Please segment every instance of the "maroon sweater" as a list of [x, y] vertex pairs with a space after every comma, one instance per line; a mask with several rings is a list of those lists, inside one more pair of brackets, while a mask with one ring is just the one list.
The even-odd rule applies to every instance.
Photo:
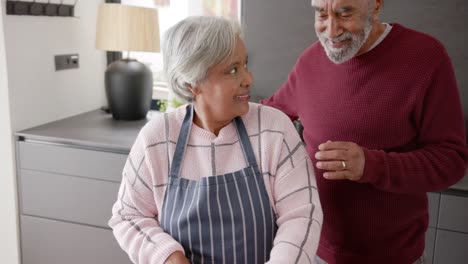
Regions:
[[364, 174], [360, 182], [325, 180], [322, 175], [323, 171], [315, 169], [324, 216], [324, 221], [318, 255], [330, 264], [339, 263], [411, 263], [423, 254], [426, 230], [428, 225], [428, 204], [426, 192], [442, 190], [455, 183], [463, 177], [468, 157], [465, 141], [464, 119], [453, 69], [449, 56], [441, 43], [432, 37], [409, 29], [394, 23], [393, 29], [383, 41], [371, 51], [338, 65], [332, 63], [327, 57], [320, 43], [316, 42], [303, 53], [290, 73], [287, 81], [273, 96], [261, 103], [278, 108], [294, 119], [300, 119], [304, 127], [304, 139], [307, 145], [307, 150], [314, 163], [318, 145], [328, 140], [354, 142], [364, 148], [365, 158]]

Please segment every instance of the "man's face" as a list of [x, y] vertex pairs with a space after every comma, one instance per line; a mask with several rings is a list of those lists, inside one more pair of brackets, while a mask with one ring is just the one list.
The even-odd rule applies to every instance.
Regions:
[[315, 10], [315, 27], [316, 33], [330, 60], [338, 65], [364, 52], [363, 47], [368, 39], [373, 26], [373, 0], [313, 0], [312, 4]]

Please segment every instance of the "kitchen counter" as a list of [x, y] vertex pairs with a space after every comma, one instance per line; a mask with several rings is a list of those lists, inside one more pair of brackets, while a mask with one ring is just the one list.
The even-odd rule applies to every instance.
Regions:
[[114, 120], [111, 114], [108, 114], [98, 109], [85, 113], [60, 120], [18, 132], [15, 135], [23, 138], [28, 141], [39, 141], [65, 145], [112, 150], [113, 151], [128, 154], [137, 136], [139, 131], [146, 123], [149, 119], [145, 119], [134, 121], [124, 121]]

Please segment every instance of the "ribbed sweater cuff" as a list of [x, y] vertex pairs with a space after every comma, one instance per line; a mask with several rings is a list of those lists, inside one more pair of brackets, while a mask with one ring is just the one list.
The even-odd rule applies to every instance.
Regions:
[[359, 182], [375, 184], [379, 181], [382, 181], [384, 176], [388, 171], [387, 167], [388, 165], [386, 161], [386, 152], [379, 150], [371, 150], [363, 148], [364, 153], [365, 157], [365, 165], [363, 175], [359, 181]]
[[159, 244], [164, 246], [162, 246], [158, 247], [159, 254], [156, 255], [158, 255], [156, 261], [156, 263], [160, 264], [164, 264], [170, 255], [177, 251], [181, 251], [185, 255], [183, 247], [172, 238], [170, 237], [165, 237], [165, 238], [158, 241]]

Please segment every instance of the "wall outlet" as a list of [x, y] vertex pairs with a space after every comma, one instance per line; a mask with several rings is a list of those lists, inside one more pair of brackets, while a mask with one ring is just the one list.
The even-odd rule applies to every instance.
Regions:
[[55, 69], [56, 71], [68, 69], [79, 68], [79, 54], [66, 54], [64, 55], [55, 55]]

